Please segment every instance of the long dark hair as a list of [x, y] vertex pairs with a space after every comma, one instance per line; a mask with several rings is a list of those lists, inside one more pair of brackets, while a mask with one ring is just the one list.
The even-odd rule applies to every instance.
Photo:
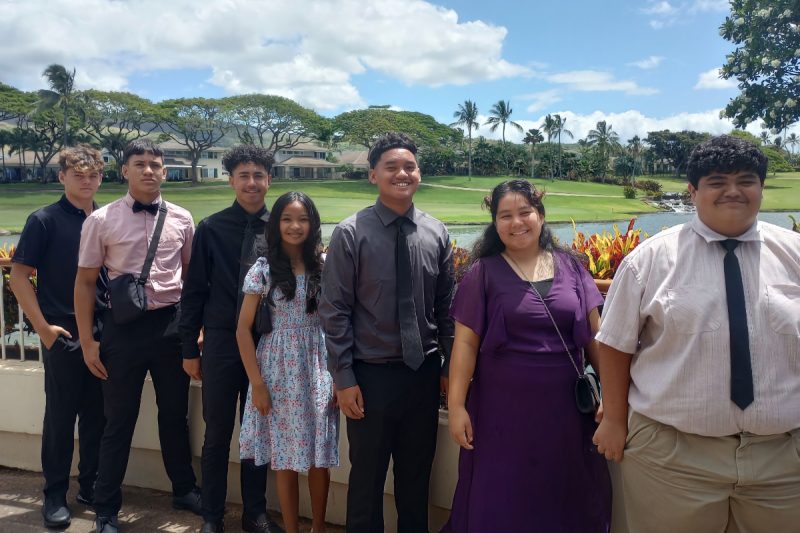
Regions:
[[268, 248], [267, 257], [270, 269], [271, 284], [267, 297], [270, 304], [274, 306], [274, 289], [278, 287], [286, 300], [293, 300], [296, 292], [296, 279], [291, 267], [290, 259], [283, 249], [280, 231], [280, 218], [287, 205], [293, 202], [299, 202], [304, 206], [310, 220], [310, 228], [308, 237], [302, 246], [302, 257], [306, 271], [306, 312], [310, 314], [317, 310], [320, 287], [322, 264], [321, 253], [322, 249], [320, 217], [316, 207], [311, 198], [302, 192], [292, 191], [281, 195], [273, 205], [266, 228], [266, 236]]
[[[499, 203], [502, 198], [509, 194], [518, 194], [525, 198], [541, 217], [545, 217], [545, 209], [542, 199], [545, 195], [544, 191], [539, 191], [529, 181], [521, 179], [503, 181], [495, 187], [490, 195], [484, 198], [483, 206], [491, 211], [492, 222], [485, 229], [483, 233], [473, 246], [471, 257], [472, 261], [481, 258], [498, 255], [504, 251], [505, 247], [497, 232], [495, 224]], [[550, 252], [559, 251], [570, 253], [570, 250], [560, 245], [556, 242], [550, 229], [546, 222], [543, 222], [539, 239], [539, 247]]]

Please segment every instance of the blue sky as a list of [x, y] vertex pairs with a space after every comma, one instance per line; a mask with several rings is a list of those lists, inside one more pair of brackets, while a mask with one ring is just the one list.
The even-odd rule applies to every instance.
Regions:
[[[729, 9], [726, 0], [641, 0], [508, 1], [338, 0], [315, 1], [265, 0], [232, 0], [203, 3], [187, 0], [122, 2], [117, 0], [5, 0], [0, 32], [8, 46], [0, 59], [0, 81], [28, 90], [44, 87], [41, 72], [50, 62], [78, 68], [78, 87], [129, 91], [154, 100], [192, 96], [216, 97], [249, 92], [283, 94], [328, 116], [373, 104], [427, 113], [449, 123], [458, 104], [468, 98], [476, 102], [483, 117], [498, 99], [510, 100], [514, 119], [526, 128], [537, 127], [546, 113], [561, 113], [576, 137], [582, 137], [600, 120], [607, 120], [624, 139], [655, 129], [691, 129], [720, 133], [730, 130], [732, 124], [719, 118], [719, 111], [737, 91], [734, 84], [717, 79], [716, 70], [733, 47], [719, 36], [718, 29]], [[497, 138], [483, 126], [477, 133]], [[520, 133], [508, 132], [509, 139], [518, 140]], [[748, 129], [758, 134], [758, 123]]]

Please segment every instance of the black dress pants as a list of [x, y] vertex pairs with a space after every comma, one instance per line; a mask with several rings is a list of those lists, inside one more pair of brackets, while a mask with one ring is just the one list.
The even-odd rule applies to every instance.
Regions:
[[152, 379], [158, 408], [159, 438], [166, 472], [172, 483], [174, 496], [181, 496], [191, 491], [196, 485], [196, 478], [192, 469], [187, 418], [189, 377], [183, 370], [180, 344], [177, 329], [180, 308], [176, 305], [147, 312], [143, 317], [131, 323], [120, 325], [115, 324], [110, 312], [106, 312], [100, 347], [101, 359], [108, 373], [108, 379], [103, 382], [104, 407], [107, 421], [101, 444], [98, 475], [95, 491], [94, 508], [99, 516], [113, 515], [119, 512], [122, 500], [121, 487], [127, 467], [132, 439], [138, 416], [143, 385], [148, 371]]
[[65, 499], [69, 484], [69, 478], [73, 455], [74, 431], [77, 417], [78, 423], [79, 451], [78, 480], [83, 496], [91, 497], [97, 474], [100, 443], [105, 423], [101, 381], [90, 373], [84, 362], [75, 322], [70, 316], [59, 319], [49, 318], [48, 323], [62, 327], [71, 333], [72, 339], [60, 335], [49, 349], [42, 347], [45, 391], [45, 409], [43, 425], [41, 455], [42, 470], [45, 479], [44, 492], [46, 497], [58, 500]]
[[[237, 411], [236, 406], [239, 401], [239, 422], [243, 416], [249, 383], [240, 355], [233, 330], [207, 328], [204, 333], [204, 344], [201, 362], [203, 378], [203, 415], [205, 423], [205, 435], [202, 456], [202, 495], [203, 517], [206, 521], [219, 522], [224, 517], [230, 448]], [[252, 460], [242, 460], [240, 482], [244, 514], [254, 518], [266, 511], [266, 490], [268, 465], [256, 467]]]
[[428, 531], [428, 501], [430, 473], [435, 452], [438, 421], [440, 361], [438, 356], [429, 357], [416, 372], [402, 363], [372, 364], [355, 360], [353, 369], [364, 399], [365, 418], [359, 420], [347, 419], [347, 429], [351, 467], [348, 492], [346, 526], [348, 533], [379, 533], [384, 531], [383, 504], [383, 492], [390, 456], [393, 460], [395, 500], [398, 516], [397, 532], [402, 533], [422, 533]]

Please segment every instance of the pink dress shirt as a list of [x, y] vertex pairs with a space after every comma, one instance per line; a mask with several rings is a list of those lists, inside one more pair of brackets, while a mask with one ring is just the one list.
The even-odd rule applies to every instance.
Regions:
[[[127, 273], [138, 275], [143, 267], [148, 247], [155, 228], [156, 216], [145, 211], [133, 212], [132, 208], [134, 201], [129, 192], [122, 198], [94, 211], [85, 221], [82, 227], [78, 266], [86, 268], [98, 268], [105, 265], [111, 279]], [[185, 209], [166, 201], [168, 210], [155, 256], [145, 288], [149, 310], [165, 307], [179, 302], [182, 288], [182, 267], [189, 263], [194, 232], [194, 224], [191, 214]], [[159, 196], [154, 202], [161, 202], [163, 197]]]

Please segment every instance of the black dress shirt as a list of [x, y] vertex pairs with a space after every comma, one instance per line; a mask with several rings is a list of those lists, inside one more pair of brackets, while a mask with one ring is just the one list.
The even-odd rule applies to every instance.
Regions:
[[[330, 369], [338, 388], [347, 388], [357, 384], [352, 369], [353, 359], [374, 363], [403, 362], [396, 290], [395, 247], [397, 230], [393, 223], [398, 216], [378, 200], [375, 205], [362, 210], [338, 224], [332, 235], [322, 275], [322, 294], [319, 311], [326, 337]], [[440, 347], [446, 359], [443, 369], [446, 373], [454, 328], [449, 312], [454, 286], [452, 248], [445, 224], [412, 206], [405, 215], [414, 225], [406, 228], [414, 284], [413, 293], [424, 354], [428, 356], [439, 353]]]
[[[41, 310], [48, 323], [60, 319], [74, 317], [74, 287], [78, 264], [78, 256], [82, 225], [87, 216], [83, 210], [71, 204], [63, 194], [59, 201], [36, 211], [29, 215], [11, 262], [23, 264], [35, 268], [37, 272], [37, 299]], [[107, 277], [103, 271], [98, 278], [97, 290], [98, 304], [104, 301]]]
[[[269, 212], [264, 208], [254, 215], [247, 213], [236, 200], [232, 206], [209, 216], [198, 224], [194, 237], [191, 259], [181, 293], [181, 313], [179, 328], [184, 358], [196, 358], [200, 356], [197, 340], [201, 328], [218, 328], [235, 332], [242, 285], [241, 274], [247, 272], [257, 257], [265, 253], [265, 227]], [[252, 243], [243, 243], [248, 224], [252, 225]], [[248, 251], [243, 258], [242, 250]]]

